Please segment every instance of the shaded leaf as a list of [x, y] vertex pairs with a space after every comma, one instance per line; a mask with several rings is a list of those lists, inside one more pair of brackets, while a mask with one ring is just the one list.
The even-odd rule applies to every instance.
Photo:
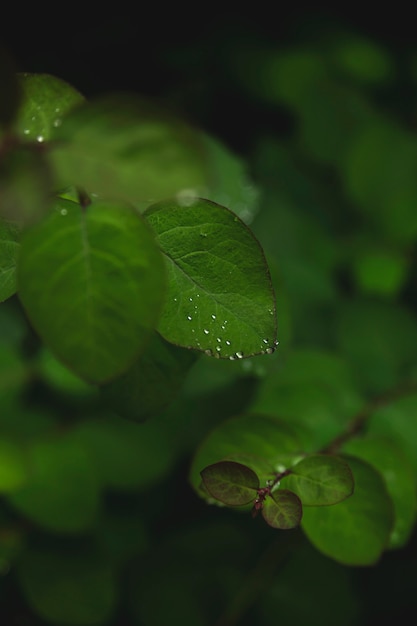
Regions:
[[296, 494], [286, 489], [279, 489], [266, 498], [263, 504], [262, 515], [267, 523], [274, 528], [281, 529], [291, 529], [300, 525], [303, 510], [301, 501]]
[[56, 142], [51, 157], [59, 180], [63, 187], [75, 185], [100, 195], [146, 205], [185, 190], [200, 190], [206, 187], [206, 166], [204, 152], [198, 134], [180, 120], [169, 115], [155, 104], [132, 95], [128, 98], [121, 96], [103, 97], [79, 107], [67, 116], [54, 135]]
[[92, 461], [85, 448], [78, 442], [66, 437], [60, 437], [36, 441], [28, 448], [28, 460], [30, 471], [30, 479], [19, 489], [8, 495], [8, 501], [16, 510], [47, 530], [54, 532], [81, 532], [91, 527], [98, 509], [99, 497], [98, 485]]
[[314, 546], [328, 556], [344, 564], [359, 566], [375, 564], [381, 556], [388, 544], [393, 524], [393, 509], [392, 502], [381, 474], [366, 462], [354, 457], [348, 456], [347, 460], [354, 476], [355, 486], [354, 494], [349, 498], [335, 506], [321, 507], [308, 507], [304, 509], [302, 528]]
[[165, 256], [169, 283], [168, 292], [158, 329], [165, 339], [181, 346], [194, 348], [220, 358], [240, 358], [265, 353], [271, 353], [275, 350], [276, 328], [275, 300], [268, 269], [262, 249], [252, 233], [237, 216], [223, 207], [204, 199], [198, 199], [184, 206], [174, 200], [159, 203], [147, 209], [145, 216], [155, 231], [158, 243]]
[[57, 200], [57, 210], [23, 237], [18, 270], [19, 296], [34, 327], [54, 354], [79, 376], [90, 382], [103, 382], [123, 372], [137, 357], [155, 323], [162, 302], [164, 283], [164, 270], [161, 255], [146, 224], [130, 207], [104, 203], [92, 204], [86, 212], [70, 200]]
[[348, 464], [338, 457], [326, 455], [313, 455], [305, 458], [290, 468], [292, 473], [282, 480], [283, 486], [295, 492], [300, 498], [304, 506], [317, 506], [332, 505], [342, 501], [353, 494], [354, 486], [353, 476]]
[[197, 354], [189, 350], [182, 349], [167, 342], [157, 333], [153, 333], [150, 341], [145, 350], [130, 368], [123, 375], [100, 387], [100, 393], [105, 404], [113, 409], [116, 414], [135, 421], [142, 421], [166, 408], [176, 396], [180, 389], [189, 369], [197, 359]]
[[201, 476], [205, 487], [212, 496], [221, 502], [229, 506], [234, 506], [245, 505], [255, 499], [256, 491], [259, 487], [259, 479], [255, 472], [243, 464], [231, 461], [222, 461], [204, 468], [201, 472]]
[[51, 196], [52, 176], [49, 165], [44, 155], [39, 152], [31, 146], [20, 146], [6, 152], [0, 160], [0, 217], [13, 222], [17, 222], [20, 226], [36, 222], [50, 210], [51, 204]]
[[114, 576], [108, 564], [94, 552], [80, 548], [71, 550], [62, 546], [58, 549], [54, 545], [43, 549], [33, 547], [26, 550], [17, 568], [17, 577], [23, 593], [29, 605], [37, 615], [49, 623], [73, 626], [102, 623], [108, 619], [116, 605], [117, 593]]
[[28, 480], [29, 468], [27, 457], [25, 453], [18, 444], [11, 440], [2, 438], [0, 440], [0, 493], [8, 493], [19, 489]]
[[16, 283], [16, 265], [19, 246], [19, 230], [16, 223], [0, 219], [0, 301], [4, 301], [15, 293], [17, 288]]

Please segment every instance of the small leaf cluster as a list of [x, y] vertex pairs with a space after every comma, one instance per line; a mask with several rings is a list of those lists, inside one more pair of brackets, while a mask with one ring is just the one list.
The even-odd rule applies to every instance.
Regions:
[[352, 495], [354, 486], [353, 476], [347, 463], [335, 456], [313, 455], [301, 460], [290, 468], [279, 473], [268, 481], [265, 487], [260, 487], [260, 480], [256, 473], [247, 466], [234, 461], [222, 461], [211, 465], [201, 470], [203, 484], [208, 493], [221, 503], [230, 506], [241, 506], [253, 503], [252, 513], [253, 517], [260, 511], [267, 524], [278, 529], [289, 529], [297, 527], [301, 523], [303, 506], [321, 506], [337, 504]]

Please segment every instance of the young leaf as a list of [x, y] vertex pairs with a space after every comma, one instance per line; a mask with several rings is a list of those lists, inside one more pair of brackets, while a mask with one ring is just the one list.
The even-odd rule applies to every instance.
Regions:
[[158, 330], [167, 340], [181, 346], [194, 348], [216, 357], [233, 359], [265, 353], [271, 353], [275, 350], [276, 324], [275, 301], [268, 268], [260, 245], [251, 232], [238, 217], [225, 208], [207, 200], [198, 199], [190, 204], [182, 205], [176, 201], [165, 201], [152, 206], [144, 214], [156, 233], [158, 243], [165, 256], [169, 282], [168, 292]]
[[357, 458], [348, 456], [347, 459], [355, 480], [355, 492], [351, 497], [334, 506], [322, 507], [308, 507], [304, 509], [302, 527], [307, 536], [314, 546], [326, 555], [344, 564], [359, 566], [376, 564], [388, 544], [393, 524], [393, 506], [384, 481], [381, 475], [369, 464]]
[[354, 485], [352, 473], [347, 463], [338, 457], [325, 455], [314, 455], [305, 458], [291, 468], [291, 474], [282, 480], [283, 486], [295, 492], [300, 498], [304, 506], [315, 506], [332, 505], [342, 501], [353, 493]]
[[245, 465], [231, 461], [221, 461], [205, 468], [201, 471], [201, 475], [204, 485], [210, 494], [216, 499], [229, 506], [233, 506], [246, 505], [255, 499], [256, 495], [256, 491], [259, 487], [259, 479], [255, 472]]
[[0, 219], [0, 302], [4, 301], [16, 292], [16, 263], [19, 246], [18, 239], [19, 230], [16, 223]]
[[137, 357], [155, 323], [161, 306], [165, 281], [163, 262], [159, 251], [147, 226], [136, 212], [128, 206], [106, 203], [91, 204], [85, 212], [75, 203], [62, 199], [57, 201], [57, 210], [44, 221], [26, 233], [22, 240], [18, 271], [19, 296], [34, 327], [54, 354], [78, 375], [89, 382], [102, 383], [123, 372]]
[[63, 187], [75, 185], [103, 196], [122, 199], [131, 202], [149, 204], [187, 189], [201, 190], [206, 185], [206, 166], [203, 149], [198, 135], [183, 122], [158, 109], [156, 105], [133, 96], [129, 98], [115, 96], [92, 101], [71, 112], [65, 119], [54, 135], [57, 141], [50, 156]]
[[291, 529], [300, 525], [302, 514], [302, 504], [298, 496], [294, 493], [286, 489], [279, 489], [266, 498], [263, 504], [262, 515], [267, 523], [274, 528], [281, 529]]
[[188, 371], [197, 359], [197, 353], [176, 346], [167, 342], [157, 333], [153, 333], [152, 337], [145, 350], [130, 368], [122, 376], [115, 379], [100, 388], [100, 393], [107, 407], [111, 407], [117, 415], [136, 421], [143, 421], [152, 415], [160, 412], [170, 404], [180, 389]]

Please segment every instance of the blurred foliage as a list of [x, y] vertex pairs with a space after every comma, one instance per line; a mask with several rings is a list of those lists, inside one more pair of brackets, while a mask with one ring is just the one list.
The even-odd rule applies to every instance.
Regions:
[[[410, 612], [416, 617], [414, 593], [417, 456], [417, 200], [416, 49], [400, 50], [354, 28], [330, 25], [304, 36], [296, 30], [282, 42], [251, 27], [219, 30], [214, 51], [212, 31], [189, 41], [177, 39], [158, 52], [160, 75], [144, 84], [171, 104], [188, 112], [205, 130], [228, 142], [248, 165], [254, 184], [245, 180], [238, 165], [223, 156], [216, 198], [235, 194], [230, 179], [242, 176], [242, 191], [231, 208], [249, 223], [266, 252], [277, 297], [279, 347], [274, 355], [233, 362], [217, 362], [203, 355], [193, 366], [169, 408], [159, 397], [157, 414], [141, 425], [114, 415], [111, 402], [59, 365], [34, 335], [14, 296], [0, 306], [0, 597], [5, 624], [97, 624], [213, 626], [292, 624], [392, 624]], [[210, 446], [220, 432], [238, 430], [246, 455], [260, 445], [235, 423], [240, 420], [252, 426], [259, 412], [258, 433], [266, 449], [273, 447], [271, 422], [277, 438], [283, 431], [283, 454], [294, 454], [298, 440], [311, 453], [326, 446], [361, 416], [361, 436], [344, 442], [343, 450], [353, 462], [359, 497], [332, 507], [308, 509], [301, 530], [276, 531], [246, 514], [211, 506], [196, 496], [187, 479], [198, 489], [200, 465], [217, 462], [219, 450]], [[23, 193], [35, 196], [34, 213], [44, 209], [43, 172], [35, 195], [19, 183], [28, 173], [23, 160], [13, 180], [3, 185], [7, 172], [0, 171], [0, 194], [18, 204]], [[131, 27], [116, 21], [89, 32], [99, 51], [119, 46]], [[87, 65], [66, 63], [68, 78], [85, 93], [110, 89], [109, 78], [86, 76]], [[0, 107], [0, 122], [6, 128], [13, 120], [19, 92], [1, 55], [1, 77], [11, 94]], [[31, 69], [62, 74], [49, 48], [42, 59], [37, 51]], [[12, 229], [0, 230], [13, 264], [15, 242]], [[340, 532], [359, 511], [363, 524], [344, 537]], [[113, 88], [132, 86], [122, 73]], [[374, 503], [372, 520], [368, 515], [369, 489]], [[358, 567], [363, 554], [374, 567]], [[337, 564], [351, 560], [353, 568]]]

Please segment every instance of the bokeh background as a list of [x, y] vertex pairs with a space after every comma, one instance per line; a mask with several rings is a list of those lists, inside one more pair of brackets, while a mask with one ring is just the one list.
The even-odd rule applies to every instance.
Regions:
[[[270, 366], [256, 358], [253, 365], [218, 364], [203, 358], [192, 371], [177, 401], [166, 411], [140, 426], [98, 409], [93, 392], [58, 364], [33, 335], [15, 298], [0, 306], [0, 598], [2, 623], [19, 626], [49, 624], [99, 624], [160, 626], [166, 623], [197, 626], [391, 624], [416, 614], [417, 543], [412, 532], [406, 546], [388, 553], [372, 568], [347, 568], [318, 553], [299, 531], [278, 533], [244, 515], [204, 504], [193, 491], [187, 478], [193, 453], [209, 431], [223, 420], [255, 406], [258, 388], [289, 359], [313, 355], [292, 395], [277, 394], [277, 410], [296, 416], [309, 414], [310, 424], [335, 410], [309, 380], [309, 368], [322, 366], [321, 355], [334, 355], [346, 362], [358, 393], [366, 401], [417, 376], [416, 261], [417, 219], [417, 46], [412, 20], [378, 11], [378, 16], [332, 9], [280, 8], [278, 18], [260, 4], [240, 13], [215, 12], [200, 6], [193, 13], [180, 9], [100, 9], [100, 15], [50, 16], [39, 7], [35, 15], [12, 16], [1, 25], [2, 44], [10, 51], [21, 71], [51, 73], [71, 83], [87, 97], [115, 91], [131, 91], [158, 99], [225, 143], [246, 164], [253, 201], [244, 215], [266, 251], [277, 295], [280, 346]], [[409, 458], [417, 471], [417, 398], [416, 394], [383, 418], [408, 442]], [[28, 485], [22, 459], [29, 448], [37, 470]]]

